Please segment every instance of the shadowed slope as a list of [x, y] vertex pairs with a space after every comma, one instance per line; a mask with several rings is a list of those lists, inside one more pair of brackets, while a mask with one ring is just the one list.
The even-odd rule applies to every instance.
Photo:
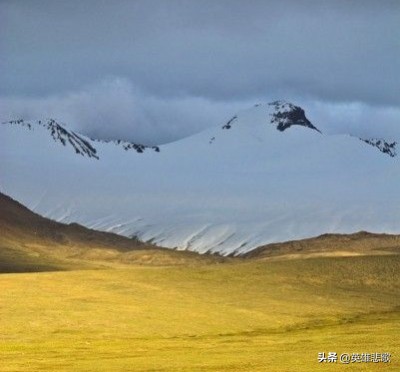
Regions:
[[0, 272], [22, 272], [59, 270], [92, 267], [95, 262], [104, 264], [117, 263], [130, 263], [154, 265], [172, 265], [206, 263], [210, 263], [223, 260], [221, 258], [210, 256], [203, 256], [189, 252], [179, 252], [140, 242], [136, 239], [131, 239], [111, 233], [101, 232], [89, 229], [77, 224], [65, 225], [39, 216], [6, 195], [0, 193]]

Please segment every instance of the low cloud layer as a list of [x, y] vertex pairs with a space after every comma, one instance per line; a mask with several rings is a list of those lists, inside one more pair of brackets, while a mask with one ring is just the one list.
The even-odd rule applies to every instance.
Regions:
[[322, 102], [306, 102], [305, 105], [309, 117], [323, 132], [331, 134], [349, 134], [363, 138], [383, 138], [389, 140], [395, 140], [400, 143], [400, 107], [375, 107], [360, 103], [353, 103], [333, 104]]
[[[261, 101], [214, 101], [197, 97], [178, 97], [166, 99], [145, 94], [131, 84], [127, 79], [111, 78], [100, 83], [75, 92], [43, 98], [18, 98], [0, 99], [1, 121], [21, 118], [32, 119], [55, 118], [75, 130], [94, 138], [113, 139], [121, 139], [151, 145], [171, 142], [213, 126], [221, 126], [238, 111], [252, 107], [256, 103], [265, 103], [283, 97], [269, 97]], [[400, 140], [400, 109], [395, 107], [372, 107], [359, 103], [335, 104], [312, 100], [301, 99], [291, 101], [302, 106], [310, 120], [324, 132], [335, 134], [351, 134], [363, 137], [381, 137]]]
[[222, 123], [229, 119], [237, 108], [245, 108], [250, 104], [246, 102], [216, 102], [201, 98], [187, 97], [164, 99], [146, 94], [134, 87], [127, 79], [113, 78], [75, 92], [43, 98], [18, 98], [0, 99], [0, 109], [2, 121], [22, 118], [31, 120], [45, 118], [54, 118], [72, 128], [91, 137], [106, 139], [121, 139], [151, 145], [167, 143], [187, 136], [200, 131], [208, 127]]

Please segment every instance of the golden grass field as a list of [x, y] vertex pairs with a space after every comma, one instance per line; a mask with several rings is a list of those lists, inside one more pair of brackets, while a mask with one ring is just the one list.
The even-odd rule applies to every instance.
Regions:
[[[245, 259], [221, 259], [210, 257], [201, 258], [176, 252], [161, 253], [169, 259], [152, 261], [148, 258], [163, 251], [144, 249], [124, 257], [104, 248], [104, 254], [93, 246], [85, 255], [76, 246], [70, 256], [64, 238], [58, 245], [46, 246], [32, 238], [33, 243], [22, 239], [22, 235], [8, 226], [0, 238], [0, 249], [7, 271], [22, 271], [23, 266], [18, 266], [18, 257], [29, 263], [27, 271], [32, 271], [41, 260], [46, 264], [39, 270], [56, 270], [56, 266], [63, 271], [0, 273], [0, 371], [18, 372], [59, 371], [306, 371], [400, 371], [400, 256], [395, 244], [390, 244], [382, 237], [382, 250], [376, 249], [376, 239], [370, 250], [360, 248], [359, 239], [355, 239], [357, 254], [336, 254], [334, 241], [329, 240], [330, 254], [321, 248], [324, 257], [306, 251], [308, 246], [316, 247], [315, 243], [306, 243], [304, 255], [283, 249], [280, 256], [258, 254]], [[391, 363], [352, 363], [348, 365], [337, 363], [318, 363], [318, 353], [331, 351], [339, 353], [391, 353]], [[35, 261], [28, 261], [29, 253]]]
[[[116, 267], [107, 269], [17, 274], [1, 274], [0, 279], [0, 371], [267, 371], [372, 370], [400, 370], [400, 301], [399, 256], [361, 256], [350, 257], [232, 263], [198, 267]], [[357, 353], [391, 352], [391, 364], [317, 364], [317, 354], [322, 351]]]

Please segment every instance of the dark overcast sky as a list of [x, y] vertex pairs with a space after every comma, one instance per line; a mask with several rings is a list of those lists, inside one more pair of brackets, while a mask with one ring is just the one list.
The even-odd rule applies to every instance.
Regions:
[[[394, 125], [400, 126], [400, 1], [336, 0], [328, 1], [184, 0], [109, 1], [73, 0], [65, 1], [14, 1], [0, 1], [0, 101], [1, 119], [17, 116], [31, 117], [54, 116], [89, 134], [106, 137], [118, 137], [152, 143], [165, 142], [220, 123], [236, 111], [254, 103], [276, 99], [287, 99], [301, 104], [316, 120], [325, 121], [320, 124], [338, 132], [351, 126], [359, 131], [377, 130], [396, 135], [400, 132]], [[371, 118], [380, 120], [379, 126]]]

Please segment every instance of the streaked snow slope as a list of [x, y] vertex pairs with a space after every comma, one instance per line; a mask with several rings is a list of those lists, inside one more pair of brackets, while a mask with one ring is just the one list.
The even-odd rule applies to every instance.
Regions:
[[[258, 106], [240, 113], [228, 125], [215, 127], [194, 136], [156, 148], [142, 148], [142, 153], [124, 143], [93, 141], [53, 122], [23, 124], [24, 122], [0, 125], [0, 190], [42, 215], [63, 222], [77, 222], [91, 228], [119, 233], [128, 236], [136, 235], [143, 240], [151, 240], [159, 245], [203, 252], [210, 250], [225, 254], [245, 252], [265, 243], [303, 238], [330, 232], [348, 233], [363, 230], [377, 232], [400, 233], [400, 179], [399, 158], [380, 152], [378, 148], [349, 135], [323, 135], [309, 122], [302, 119], [297, 107], [283, 102]], [[75, 145], [69, 142], [70, 136], [75, 136]]]

